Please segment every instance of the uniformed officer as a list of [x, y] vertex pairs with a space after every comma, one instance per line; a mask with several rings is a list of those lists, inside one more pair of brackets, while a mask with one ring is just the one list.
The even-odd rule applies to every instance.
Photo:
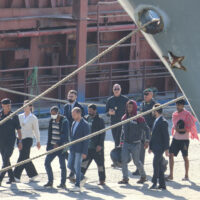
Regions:
[[[19, 119], [17, 115], [16, 115], [10, 119], [0, 126], [0, 151], [2, 158], [3, 164], [2, 169], [11, 165], [10, 161], [10, 157], [11, 157], [13, 152], [16, 140], [16, 135], [15, 131], [17, 130], [18, 136], [18, 147], [20, 151], [22, 148], [22, 140], [21, 129]], [[1, 101], [2, 106], [2, 110], [0, 112], [0, 121], [2, 120], [11, 114], [11, 100], [7, 98], [6, 98]], [[8, 180], [7, 184], [11, 184], [16, 181], [15, 180], [14, 175], [12, 169], [8, 170], [9, 182]], [[0, 174], [0, 186], [1, 184], [3, 179], [6, 173], [7, 172], [3, 172], [1, 173]]]
[[[153, 90], [150, 88], [148, 88], [143, 91], [144, 99], [144, 101], [142, 103], [140, 107], [140, 112], [145, 112], [152, 109], [156, 102], [155, 101], [153, 97]], [[149, 114], [144, 116], [145, 120], [151, 131], [152, 131], [152, 129], [155, 119], [155, 118], [151, 113]], [[144, 142], [146, 141], [142, 140], [141, 145], [140, 156], [140, 160], [144, 166], [145, 157], [145, 153]], [[133, 171], [133, 175], [139, 175], [139, 171], [137, 169], [134, 173]]]

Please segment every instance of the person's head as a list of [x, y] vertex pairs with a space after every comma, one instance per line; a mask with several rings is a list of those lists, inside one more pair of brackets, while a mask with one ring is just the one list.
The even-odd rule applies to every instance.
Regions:
[[152, 89], [148, 88], [149, 89], [145, 89], [143, 93], [144, 97], [144, 101], [148, 103], [149, 102], [151, 101], [153, 97], [153, 93]]
[[72, 118], [76, 121], [80, 121], [82, 117], [82, 110], [78, 107], [76, 107], [72, 109]]
[[[161, 108], [157, 110], [152, 112], [152, 115], [157, 118], [158, 117], [161, 115], [162, 115], [163, 111], [163, 109]], [[160, 106], [162, 105], [158, 103], [154, 105], [153, 108], [155, 108]]]
[[129, 116], [133, 116], [137, 115], [137, 103], [133, 100], [129, 100], [127, 103], [126, 108], [127, 106], [127, 112]]
[[89, 116], [94, 117], [96, 115], [97, 111], [97, 106], [95, 104], [91, 104], [89, 105], [88, 106], [88, 112]]
[[[33, 105], [31, 104], [29, 105], [24, 108], [24, 112], [33, 112]], [[28, 101], [30, 100], [25, 100], [24, 103], [24, 105], [30, 102]]]
[[115, 84], [113, 87], [113, 92], [114, 96], [118, 97], [119, 96], [121, 95], [121, 86], [119, 84]]
[[179, 112], [183, 111], [185, 104], [185, 100], [183, 99], [178, 101], [177, 100], [176, 105], [177, 111]]
[[5, 98], [1, 100], [1, 103], [3, 111], [5, 114], [9, 113], [11, 110], [11, 100], [9, 98]]
[[76, 101], [77, 97], [77, 91], [75, 90], [70, 90], [68, 93], [68, 94], [67, 98], [70, 103], [72, 103]]
[[53, 106], [53, 108], [52, 106], [50, 110], [51, 118], [51, 119], [55, 119], [54, 120], [58, 119], [59, 115], [59, 110], [58, 106]]

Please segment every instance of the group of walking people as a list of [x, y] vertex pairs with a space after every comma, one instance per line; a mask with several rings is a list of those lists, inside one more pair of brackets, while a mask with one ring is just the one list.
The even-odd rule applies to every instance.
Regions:
[[[176, 103], [177, 111], [173, 113], [172, 117], [173, 125], [172, 131], [173, 139], [170, 147], [170, 139], [168, 129], [168, 123], [163, 116], [163, 111], [161, 108], [143, 117], [140, 117], [135, 120], [131, 120], [123, 125], [112, 129], [112, 134], [115, 146], [114, 150], [110, 153], [113, 161], [112, 167], [122, 167], [122, 171], [123, 177], [119, 184], [128, 184], [129, 180], [128, 173], [128, 163], [132, 160], [138, 169], [131, 175], [141, 175], [137, 183], [142, 184], [147, 181], [146, 173], [144, 168], [145, 160], [145, 153], [146, 149], [154, 154], [153, 165], [154, 170], [152, 180], [153, 184], [149, 189], [166, 189], [166, 185], [165, 180], [173, 180], [173, 174], [174, 158], [181, 150], [185, 163], [185, 175], [184, 180], [189, 180], [188, 170], [189, 170], [188, 150], [190, 137], [198, 139], [198, 136], [195, 124], [196, 120], [194, 116], [184, 108], [185, 100], [181, 100]], [[96, 161], [99, 178], [99, 185], [104, 185], [106, 180], [104, 150], [105, 132], [90, 139], [74, 144], [67, 149], [66, 148], [47, 155], [45, 161], [45, 168], [48, 176], [48, 180], [44, 187], [53, 187], [54, 179], [53, 172], [51, 164], [55, 157], [58, 157], [61, 171], [61, 183], [56, 187], [66, 189], [66, 178], [75, 184], [71, 191], [79, 192], [87, 180], [85, 175], [92, 161]], [[70, 90], [67, 97], [68, 102], [64, 107], [64, 112], [62, 115], [58, 106], [51, 107], [50, 112], [51, 118], [49, 122], [47, 146], [45, 150], [49, 151], [65, 144], [79, 139], [90, 134], [105, 128], [104, 120], [98, 115], [96, 104], [89, 104], [87, 110], [89, 115], [85, 116], [85, 110], [77, 101], [77, 91]], [[34, 136], [36, 140], [37, 149], [41, 148], [39, 126], [37, 117], [33, 113], [33, 104], [25, 107], [24, 112], [11, 118], [0, 126], [0, 151], [3, 163], [3, 168], [10, 166], [10, 160], [15, 146], [16, 138], [19, 151], [19, 155], [18, 162], [29, 159]], [[113, 96], [108, 99], [106, 106], [106, 114], [110, 117], [112, 125], [137, 115], [138, 107], [136, 102], [121, 94], [121, 87], [118, 83], [113, 86]], [[33, 162], [29, 162], [8, 171], [9, 180], [8, 184], [19, 182], [24, 168], [31, 181], [36, 181], [38, 174]], [[156, 103], [153, 97], [153, 91], [149, 88], [143, 91], [144, 96], [144, 100], [140, 106], [140, 112], [145, 112], [161, 105]], [[11, 100], [7, 98], [1, 100], [2, 110], [0, 113], [0, 120], [2, 120], [11, 114]], [[170, 174], [168, 177], [164, 176], [168, 162], [164, 157], [164, 152], [167, 157], [169, 156]], [[0, 173], [0, 186], [6, 173], [6, 172]], [[67, 167], [71, 170], [67, 178]], [[159, 181], [159, 185], [157, 188], [157, 181]], [[27, 99], [24, 104], [28, 103]], [[66, 167], [66, 160], [68, 164]]]

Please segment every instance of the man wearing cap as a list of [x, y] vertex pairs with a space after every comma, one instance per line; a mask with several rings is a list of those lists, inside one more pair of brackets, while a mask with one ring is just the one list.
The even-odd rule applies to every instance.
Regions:
[[[10, 119], [0, 126], [0, 151], [2, 158], [3, 164], [2, 169], [11, 165], [10, 161], [10, 157], [11, 157], [13, 152], [16, 140], [16, 136], [15, 132], [17, 129], [18, 137], [18, 147], [20, 151], [22, 148], [22, 140], [21, 129], [19, 119], [17, 115], [15, 115]], [[0, 121], [1, 121], [7, 117], [12, 113], [11, 110], [11, 100], [7, 98], [1, 101], [2, 109], [2, 111], [0, 111]], [[9, 182], [8, 180], [7, 184], [11, 184], [16, 181], [15, 180], [14, 175], [12, 169], [8, 170]], [[6, 173], [7, 172], [3, 172], [1, 173], [0, 174], [0, 186], [1, 184], [3, 179]]]
[[[144, 101], [142, 103], [140, 107], [140, 112], [145, 112], [152, 109], [156, 102], [155, 101], [153, 98], [153, 90], [150, 88], [148, 88], [143, 91], [144, 99]], [[152, 131], [152, 129], [155, 119], [155, 118], [151, 113], [149, 114], [144, 116], [145, 120], [151, 131]], [[141, 143], [140, 156], [140, 160], [144, 166], [145, 156], [145, 150], [144, 146], [145, 146], [144, 136]], [[133, 171], [133, 175], [139, 175], [139, 173], [138, 168], [134, 173]]]

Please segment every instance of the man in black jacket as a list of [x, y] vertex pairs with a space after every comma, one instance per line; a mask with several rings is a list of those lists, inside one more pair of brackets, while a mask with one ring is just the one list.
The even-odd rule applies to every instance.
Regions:
[[[98, 168], [99, 180], [99, 185], [104, 185], [105, 183], [105, 174], [104, 155], [104, 147], [105, 133], [104, 133], [90, 139], [89, 144], [88, 153], [87, 158], [83, 160], [82, 165], [81, 172], [82, 170], [83, 175], [85, 174], [93, 159], [96, 163]], [[101, 118], [99, 116], [97, 112], [97, 108], [95, 104], [90, 104], [88, 107], [88, 112], [89, 116], [87, 118], [91, 131], [91, 133], [101, 130], [105, 128], [104, 120]]]
[[[127, 103], [129, 99], [126, 96], [122, 95], [121, 94], [121, 87], [119, 84], [115, 84], [113, 87], [113, 93], [114, 95], [108, 99], [106, 106], [106, 111], [111, 118], [111, 125], [115, 124], [121, 121], [121, 119], [125, 112], [126, 108], [126, 103]], [[120, 142], [121, 133], [122, 127], [120, 126], [113, 129], [112, 130], [112, 135], [115, 143], [115, 147], [119, 146]]]
[[[160, 109], [158, 110], [153, 112], [153, 113], [156, 118], [156, 119], [152, 128], [152, 136], [150, 141], [149, 152], [149, 153], [153, 152], [154, 156], [153, 163], [154, 172], [152, 180], [153, 184], [150, 189], [164, 189], [165, 191], [166, 187], [164, 175], [164, 170], [163, 165], [162, 163], [164, 158], [163, 155], [164, 151], [166, 156], [169, 156], [169, 141], [168, 124], [167, 122], [162, 115], [162, 109]], [[153, 108], [160, 106], [160, 104], [155, 104]], [[159, 179], [159, 187], [157, 188], [157, 179]]]
[[[69, 123], [67, 119], [63, 116], [59, 114], [59, 109], [57, 106], [53, 106], [50, 111], [51, 113], [51, 119], [49, 123], [48, 135], [47, 150], [48, 151], [58, 147], [70, 141], [68, 139], [69, 137]], [[47, 155], [47, 156], [45, 160], [45, 167], [48, 177], [48, 183], [43, 186], [46, 187], [52, 187], [53, 185], [53, 174], [51, 166], [51, 162], [55, 159], [56, 156], [58, 156], [61, 170], [61, 184], [57, 187], [60, 188], [65, 188], [66, 178], [66, 170], [65, 155], [62, 150], [61, 150], [54, 153]]]
[[77, 91], [73, 90], [70, 90], [68, 93], [68, 98], [67, 96], [69, 103], [65, 104], [64, 109], [64, 116], [68, 119], [70, 127], [70, 130], [72, 125], [72, 124], [74, 120], [73, 120], [72, 116], [72, 112], [71, 112], [73, 108], [78, 107], [81, 109], [82, 113], [82, 117], [84, 117], [85, 114], [84, 109], [77, 101]]

